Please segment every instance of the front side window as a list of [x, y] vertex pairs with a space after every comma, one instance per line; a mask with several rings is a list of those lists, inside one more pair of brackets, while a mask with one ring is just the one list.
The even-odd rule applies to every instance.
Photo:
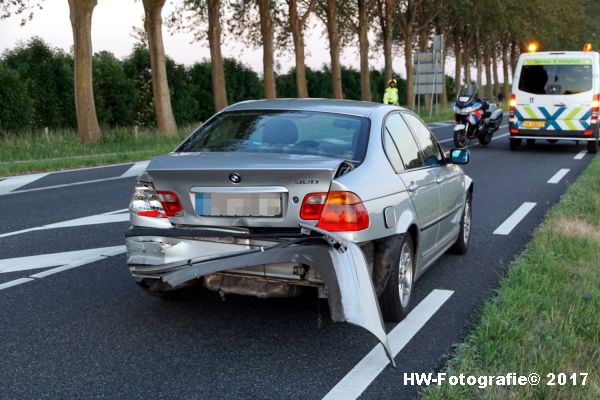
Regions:
[[365, 118], [337, 114], [307, 111], [263, 111], [225, 112], [202, 127], [189, 137], [177, 148], [175, 152], [242, 152], [296, 154], [313, 155], [363, 162], [366, 153], [369, 131], [369, 121]]
[[433, 166], [440, 165], [443, 160], [443, 156], [441, 152], [437, 141], [429, 129], [415, 116], [404, 112], [404, 116], [411, 127], [422, 149], [424, 157], [424, 162], [426, 166]]
[[419, 168], [423, 166], [423, 159], [420, 151], [406, 123], [397, 112], [386, 119], [386, 129], [390, 134], [403, 162], [406, 169]]

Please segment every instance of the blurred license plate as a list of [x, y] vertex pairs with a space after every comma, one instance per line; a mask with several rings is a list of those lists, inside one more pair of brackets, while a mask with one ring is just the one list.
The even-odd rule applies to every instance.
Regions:
[[194, 193], [195, 197], [195, 211], [198, 216], [229, 217], [280, 217], [282, 214], [282, 193]]
[[524, 121], [523, 126], [525, 128], [536, 128], [540, 129], [545, 127], [545, 121]]

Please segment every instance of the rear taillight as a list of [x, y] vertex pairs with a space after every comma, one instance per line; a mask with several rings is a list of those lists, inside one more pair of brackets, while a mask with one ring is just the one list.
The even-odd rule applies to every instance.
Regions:
[[179, 216], [183, 216], [183, 207], [176, 193], [169, 191], [157, 191], [158, 199], [161, 203], [163, 207], [165, 214], [170, 217]]
[[509, 104], [509, 118], [514, 118], [516, 106], [517, 105], [516, 96], [515, 94], [511, 94], [511, 96]]
[[135, 190], [129, 206], [131, 212], [137, 214], [138, 216], [158, 218], [167, 218], [162, 205], [158, 199], [157, 193], [151, 183], [148, 182], [138, 181], [135, 186]]
[[300, 213], [300, 218], [307, 220], [318, 220], [317, 227], [333, 232], [346, 231], [359, 231], [368, 228], [370, 223], [369, 217], [366, 209], [360, 198], [355, 193], [344, 191], [335, 191], [327, 193], [311, 193], [305, 196]]
[[598, 121], [598, 116], [600, 109], [600, 94], [595, 94], [593, 97], [592, 104], [592, 108], [591, 123], [595, 125]]

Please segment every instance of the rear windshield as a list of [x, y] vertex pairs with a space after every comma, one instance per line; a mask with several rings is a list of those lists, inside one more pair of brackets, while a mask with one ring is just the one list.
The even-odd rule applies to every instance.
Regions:
[[318, 112], [296, 111], [247, 111], [223, 113], [195, 132], [175, 151], [180, 152], [246, 152], [314, 155], [358, 161], [363, 161], [366, 151], [369, 127], [368, 119], [351, 116]]
[[519, 81], [519, 90], [532, 94], [543, 95], [570, 95], [590, 91], [592, 88], [593, 69], [591, 64], [583, 65], [523, 65]]

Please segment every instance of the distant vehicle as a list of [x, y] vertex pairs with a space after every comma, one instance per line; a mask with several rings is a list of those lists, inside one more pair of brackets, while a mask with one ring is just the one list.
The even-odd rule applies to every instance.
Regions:
[[597, 153], [599, 140], [598, 119], [600, 96], [600, 58], [597, 52], [582, 51], [570, 52], [543, 52], [521, 54], [517, 64], [510, 102], [509, 138], [511, 150], [518, 150], [521, 146], [524, 138], [530, 146], [534, 144], [536, 139], [542, 139], [552, 143], [561, 140], [587, 141], [587, 152]]
[[454, 145], [459, 148], [467, 146], [473, 138], [477, 138], [481, 145], [488, 145], [491, 141], [494, 132], [498, 130], [503, 117], [503, 111], [494, 103], [490, 103], [487, 98], [479, 99], [478, 94], [478, 88], [476, 84], [463, 86], [456, 99], [453, 109], [455, 114], [454, 119], [455, 123], [454, 130]]
[[468, 150], [456, 149], [446, 156], [426, 125], [414, 113], [396, 106], [354, 101], [315, 100], [275, 100], [237, 103], [215, 115], [186, 139], [170, 154], [154, 158], [138, 180], [130, 206], [131, 226], [126, 235], [127, 263], [136, 282], [150, 293], [160, 294], [199, 282], [212, 291], [262, 297], [293, 297], [310, 286], [327, 295], [333, 320], [350, 322], [369, 330], [382, 342], [390, 354], [379, 306], [386, 320], [399, 321], [407, 314], [414, 281], [448, 249], [465, 254], [469, 245], [471, 222], [472, 181], [457, 164], [468, 163]]

